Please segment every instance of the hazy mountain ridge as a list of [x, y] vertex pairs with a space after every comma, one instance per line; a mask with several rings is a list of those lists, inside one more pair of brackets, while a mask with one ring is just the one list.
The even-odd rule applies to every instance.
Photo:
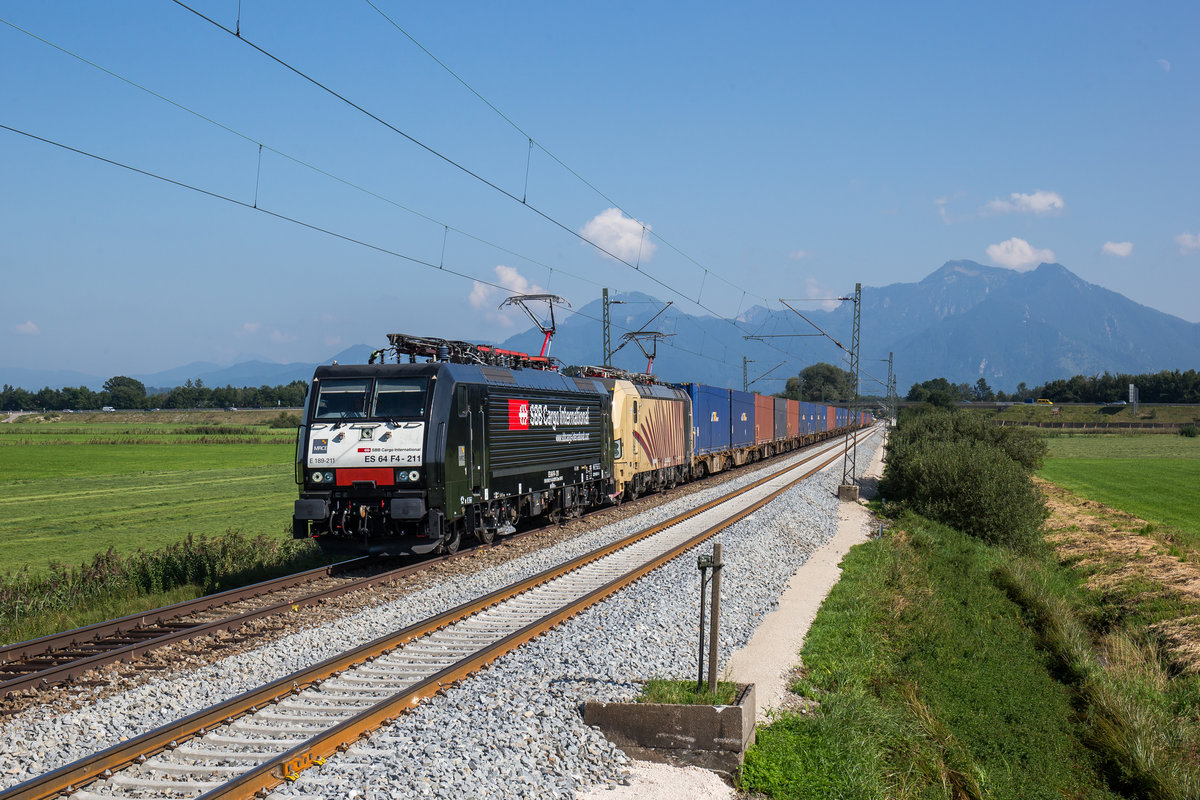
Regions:
[[[1105, 372], [1147, 373], [1200, 367], [1200, 323], [1192, 323], [1136, 303], [1115, 292], [1083, 280], [1059, 264], [1043, 264], [1028, 273], [951, 260], [918, 282], [862, 288], [861, 341], [863, 392], [883, 393], [869, 378], [885, 379], [887, 354], [894, 351], [898, 386], [902, 394], [913, 383], [943, 376], [958, 384], [985, 378], [993, 387], [1012, 390], [1019, 381], [1034, 386], [1049, 380]], [[744, 356], [751, 388], [768, 393], [780, 390], [786, 378], [815, 361], [845, 364], [845, 354], [824, 337], [791, 338], [795, 333], [811, 334], [817, 331], [788, 309], [745, 308], [736, 326], [725, 320], [687, 314], [674, 306], [651, 324], [651, 329], [673, 335], [659, 343], [653, 371], [664, 380], [699, 382], [741, 388]], [[222, 367], [202, 361], [159, 373], [132, 375], [150, 387], [166, 388], [199, 378], [208, 386], [276, 385], [310, 378], [317, 362], [281, 364], [255, 360]], [[598, 298], [573, 312], [560, 313], [550, 355], [567, 364], [599, 364], [602, 360], [602, 303]], [[633, 341], [623, 345], [622, 334], [641, 328], [662, 308], [663, 302], [642, 293], [615, 294], [611, 312], [614, 365], [636, 371], [645, 371], [647, 360]], [[107, 377], [65, 371], [0, 369], [0, 381], [34, 391], [42, 388], [85, 385], [98, 390]], [[853, 304], [845, 301], [830, 311], [799, 304], [805, 316], [847, 347], [851, 340]], [[543, 334], [531, 328], [504, 339], [502, 347], [537, 354]], [[323, 362], [364, 363], [373, 347], [357, 344]], [[421, 331], [454, 339], [453, 332]], [[764, 335], [764, 340], [746, 340], [746, 335]]]

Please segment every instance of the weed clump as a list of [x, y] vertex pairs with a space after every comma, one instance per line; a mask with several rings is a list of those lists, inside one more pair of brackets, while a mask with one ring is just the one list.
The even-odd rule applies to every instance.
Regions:
[[1189, 438], [1194, 438], [1200, 435], [1200, 431], [1195, 424], [1184, 424], [1179, 431], [1180, 435]]

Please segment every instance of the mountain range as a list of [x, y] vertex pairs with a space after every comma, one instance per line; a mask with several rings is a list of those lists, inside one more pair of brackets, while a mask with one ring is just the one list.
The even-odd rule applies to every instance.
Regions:
[[[981, 376], [994, 388], [1012, 390], [1022, 381], [1032, 387], [1054, 379], [1106, 372], [1135, 374], [1200, 367], [1200, 323], [1192, 323], [1136, 303], [1119, 294], [1082, 280], [1061, 265], [1044, 263], [1027, 272], [985, 266], [969, 261], [950, 261], [919, 282], [861, 288], [860, 361], [863, 393], [882, 394], [891, 352], [901, 395], [911, 384], [942, 376], [954, 383], [975, 383]], [[809, 364], [821, 361], [846, 366], [847, 355], [831, 338], [850, 348], [853, 328], [853, 302], [842, 302], [830, 311], [789, 300], [796, 310], [753, 307], [739, 318], [737, 327], [723, 320], [667, 312], [650, 327], [674, 335], [660, 344], [654, 372], [666, 380], [694, 380], [741, 388], [744, 356], [750, 360], [745, 374], [760, 391], [779, 391], [785, 379]], [[552, 353], [567, 363], [595, 363], [601, 340], [599, 300], [558, 326]], [[613, 347], [620, 341], [617, 322], [634, 331], [663, 306], [640, 295], [619, 295], [631, 305], [613, 307]], [[542, 334], [534, 330], [509, 338], [503, 346], [518, 350], [539, 348]], [[629, 357], [636, 346], [628, 344], [613, 361], [626, 369], [645, 370], [646, 359]]]
[[[1027, 272], [985, 266], [969, 261], [950, 261], [918, 282], [861, 288], [860, 361], [863, 393], [882, 394], [889, 353], [894, 354], [898, 389], [902, 395], [910, 384], [938, 377], [972, 384], [982, 377], [994, 388], [1012, 390], [1021, 381], [1032, 387], [1054, 379], [1105, 372], [1134, 374], [1200, 367], [1200, 323], [1192, 323], [1136, 303], [1119, 294], [1084, 281], [1059, 264], [1044, 263]], [[653, 371], [665, 381], [694, 381], [741, 388], [744, 373], [754, 389], [767, 393], [781, 390], [784, 380], [809, 364], [823, 361], [845, 366], [846, 354], [832, 340], [851, 346], [854, 303], [844, 301], [828, 311], [792, 301], [795, 310], [752, 307], [735, 321], [690, 315], [672, 306], [648, 328], [668, 335], [659, 342]], [[317, 362], [282, 364], [251, 360], [227, 366], [198, 362], [157, 373], [133, 376], [149, 387], [168, 388], [199, 378], [208, 386], [274, 385], [309, 379]], [[614, 294], [611, 310], [613, 365], [644, 372], [648, 359], [638, 347], [652, 345], [623, 337], [646, 326], [665, 303], [641, 293]], [[602, 303], [597, 299], [559, 321], [550, 354], [567, 364], [599, 364], [602, 360]], [[29, 389], [83, 385], [98, 389], [106, 378], [71, 372], [0, 368], [0, 382]], [[533, 327], [500, 343], [503, 348], [536, 353], [542, 345], [542, 333]], [[321, 362], [363, 363], [374, 347], [357, 344]], [[433, 331], [405, 332], [438, 336]]]

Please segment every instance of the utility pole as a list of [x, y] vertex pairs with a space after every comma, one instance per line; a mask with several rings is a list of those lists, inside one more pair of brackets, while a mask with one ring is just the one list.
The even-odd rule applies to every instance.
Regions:
[[[861, 295], [861, 283], [857, 283], [854, 295], [853, 327], [850, 351], [850, 371], [853, 375], [854, 385], [854, 394], [850, 409], [850, 421], [852, 425], [857, 417], [859, 404], [859, 359], [860, 337]], [[838, 494], [846, 499], [858, 499], [858, 490], [856, 476], [856, 449], [857, 429], [847, 438], [843, 464], [843, 475]]]
[[747, 392], [749, 384], [748, 375], [748, 363], [752, 362], [747, 356], [743, 356], [743, 392]]
[[610, 323], [610, 310], [609, 289], [604, 287], [602, 297], [602, 317], [603, 339], [602, 351], [603, 355], [602, 365], [606, 367], [611, 366], [612, 351], [611, 346]]
[[888, 362], [889, 366], [887, 384], [887, 396], [886, 401], [889, 414], [894, 420], [896, 415], [896, 386], [893, 365], [893, 352], [889, 352], [889, 357]]

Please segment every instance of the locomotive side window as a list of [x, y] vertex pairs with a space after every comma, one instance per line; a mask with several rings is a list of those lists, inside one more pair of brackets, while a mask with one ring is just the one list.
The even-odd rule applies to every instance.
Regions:
[[320, 383], [314, 419], [332, 419], [363, 418], [366, 414], [369, 379], [328, 379]]
[[426, 396], [426, 380], [422, 378], [380, 378], [377, 382], [374, 404], [371, 416], [377, 418], [416, 417], [420, 418], [424, 416], [424, 408]]

